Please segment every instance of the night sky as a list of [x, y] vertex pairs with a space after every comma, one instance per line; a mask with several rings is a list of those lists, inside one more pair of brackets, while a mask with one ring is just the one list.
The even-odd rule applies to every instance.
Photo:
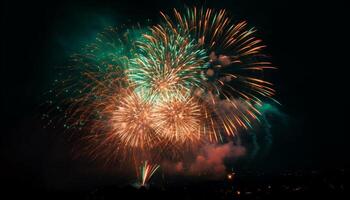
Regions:
[[[173, 0], [169, 1], [136, 1], [132, 0], [110, 1], [60, 1], [56, 3], [33, 1], [24, 2], [3, 1], [1, 7], [1, 115], [1, 176], [11, 185], [23, 185], [30, 184], [34, 187], [43, 187], [56, 181], [61, 181], [58, 177], [69, 173], [73, 178], [81, 165], [70, 160], [68, 144], [59, 133], [41, 129], [40, 112], [41, 96], [48, 88], [54, 74], [53, 68], [62, 64], [69, 54], [77, 50], [80, 46], [94, 38], [96, 33], [100, 31], [106, 26], [132, 22], [143, 21], [148, 18], [156, 22], [159, 17], [159, 10], [169, 11], [174, 7], [180, 8], [184, 5], [201, 5], [200, 1]], [[332, 20], [325, 17], [317, 4], [305, 4], [301, 1], [254, 0], [208, 1], [203, 5], [216, 8], [225, 8], [239, 20], [245, 19], [251, 25], [258, 29], [258, 34], [267, 46], [266, 52], [271, 55], [273, 64], [279, 68], [273, 75], [277, 91], [277, 98], [282, 104], [280, 109], [288, 117], [286, 126], [273, 129], [273, 143], [270, 153], [262, 160], [251, 162], [250, 168], [264, 170], [277, 171], [289, 169], [316, 169], [342, 167], [349, 163], [346, 144], [350, 136], [343, 129], [347, 126], [346, 119], [338, 113], [347, 106], [347, 101], [344, 97], [346, 92], [336, 86], [336, 78], [333, 74], [338, 67], [335, 60], [331, 59], [332, 48], [328, 47], [331, 37], [327, 32]], [[88, 162], [89, 167], [94, 165]], [[55, 176], [51, 175], [54, 170]]]

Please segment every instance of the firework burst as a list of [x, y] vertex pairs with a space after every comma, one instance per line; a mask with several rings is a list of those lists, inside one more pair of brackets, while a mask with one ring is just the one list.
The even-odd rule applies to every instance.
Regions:
[[155, 130], [166, 139], [170, 141], [181, 143], [190, 142], [191, 144], [196, 143], [201, 139], [202, 135], [202, 117], [201, 104], [193, 98], [179, 98], [174, 97], [174, 98], [163, 99], [156, 108], [155, 111], [158, 114], [154, 116], [155, 126]]
[[132, 60], [133, 64], [130, 69], [129, 77], [141, 88], [159, 96], [177, 95], [187, 93], [195, 87], [200, 87], [202, 83], [202, 72], [206, 64], [206, 54], [191, 37], [174, 33], [171, 29], [159, 25], [151, 28], [151, 34], [143, 34], [143, 40], [138, 41], [137, 45], [139, 49], [139, 52], [136, 57]]
[[[171, 16], [161, 13], [164, 20], [164, 29], [172, 30], [173, 34], [184, 35], [194, 38], [201, 49], [205, 49], [208, 56], [206, 62], [209, 64], [205, 70], [205, 79], [201, 85], [201, 89], [196, 92], [196, 96], [201, 96], [208, 106], [205, 107], [208, 126], [211, 131], [211, 139], [217, 140], [223, 132], [227, 135], [234, 135], [237, 131], [239, 127], [246, 129], [251, 126], [251, 122], [257, 119], [260, 113], [256, 107], [262, 105], [264, 99], [272, 99], [275, 92], [271, 83], [262, 79], [264, 69], [274, 69], [268, 61], [262, 52], [265, 47], [262, 43], [262, 41], [253, 35], [257, 31], [253, 28], [248, 28], [247, 22], [243, 21], [237, 23], [233, 23], [225, 10], [214, 11], [213, 9], [195, 8], [187, 8], [183, 14], [174, 9], [174, 15]], [[222, 99], [228, 112], [222, 112]]]
[[123, 144], [132, 148], [149, 149], [158, 143], [159, 138], [154, 130], [152, 126], [154, 124], [153, 119], [155, 114], [154, 107], [145, 97], [135, 93], [131, 91], [128, 91], [121, 96], [123, 97], [116, 102], [115, 101], [116, 107], [113, 108], [113, 114], [110, 120], [110, 124], [112, 124], [113, 128], [111, 131], [111, 133], [117, 136], [121, 140]]

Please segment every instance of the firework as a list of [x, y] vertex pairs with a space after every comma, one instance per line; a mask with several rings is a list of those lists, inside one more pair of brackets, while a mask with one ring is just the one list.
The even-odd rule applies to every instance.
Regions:
[[202, 119], [203, 117], [201, 109], [201, 104], [193, 98], [183, 98], [177, 97], [171, 98], [164, 98], [155, 109], [156, 115], [154, 116], [155, 124], [155, 130], [166, 139], [170, 141], [182, 143], [189, 142], [192, 144], [197, 142], [201, 139], [202, 135]]
[[[233, 23], [225, 10], [186, 8], [183, 14], [176, 10], [172, 16], [161, 13], [163, 21], [144, 30], [140, 28], [127, 30], [109, 28], [97, 36], [96, 42], [86, 46], [81, 53], [72, 56], [72, 63], [63, 75], [63, 79], [55, 82], [59, 88], [53, 96], [62, 99], [57, 107], [64, 113], [63, 119], [65, 126], [75, 130], [82, 130], [83, 136], [89, 144], [86, 150], [96, 158], [106, 158], [110, 160], [121, 160], [121, 157], [139, 162], [147, 159], [158, 162], [163, 158], [169, 159], [169, 152], [183, 152], [209, 142], [225, 142], [238, 134], [240, 130], [246, 130], [252, 127], [254, 122], [259, 120], [259, 108], [265, 99], [272, 99], [275, 92], [270, 82], [263, 80], [263, 70], [273, 68], [263, 53], [264, 47], [261, 40], [254, 37], [255, 29], [249, 28], [245, 21]], [[141, 185], [145, 184], [158, 168], [158, 165], [151, 165], [146, 161], [141, 168]]]
[[158, 140], [157, 134], [154, 130], [152, 126], [154, 124], [153, 120], [154, 116], [154, 106], [144, 97], [132, 92], [123, 93], [123, 97], [117, 103], [116, 101], [117, 106], [112, 110], [113, 114], [109, 122], [113, 125], [112, 134], [116, 135], [126, 146], [137, 147], [142, 149], [149, 148], [156, 144]]
[[[110, 99], [115, 97], [119, 90], [128, 86], [128, 82], [126, 76], [126, 69], [129, 62], [128, 58], [132, 53], [133, 46], [132, 39], [128, 39], [123, 36], [118, 29], [109, 27], [97, 35], [95, 42], [87, 45], [78, 53], [72, 55], [69, 62], [66, 67], [57, 69], [59, 77], [54, 81], [53, 88], [49, 91], [47, 102], [56, 110], [62, 113], [64, 117], [59, 116], [64, 123], [66, 128], [84, 130], [89, 132], [93, 129], [97, 130], [96, 124], [100, 120], [107, 118], [101, 114], [105, 108], [109, 106]], [[133, 32], [128, 30], [126, 33]]]
[[[256, 30], [252, 28], [248, 28], [247, 22], [243, 21], [238, 23], [232, 23], [225, 10], [216, 11], [211, 9], [199, 9], [195, 8], [187, 8], [183, 15], [174, 8], [174, 19], [162, 13], [165, 22], [165, 26], [169, 27], [176, 34], [190, 35], [198, 40], [198, 44], [205, 49], [210, 58], [209, 62], [213, 65], [211, 71], [206, 75], [216, 77], [210, 79], [218, 85], [227, 85], [227, 94], [236, 98], [240, 98], [257, 103], [261, 102], [256, 96], [272, 97], [275, 91], [270, 87], [273, 84], [256, 77], [261, 76], [261, 72], [265, 69], [275, 68], [266, 60], [266, 56], [261, 51], [266, 47], [262, 43], [262, 41], [254, 36]], [[217, 77], [215, 73], [222, 77]]]
[[140, 166], [139, 171], [139, 182], [140, 186], [146, 186], [147, 182], [148, 183], [152, 176], [153, 176], [160, 166], [156, 164], [151, 164], [147, 161], [146, 161]]
[[137, 54], [136, 58], [132, 60], [133, 64], [130, 69], [129, 78], [137, 84], [139, 88], [150, 91], [150, 93], [155, 94], [160, 97], [172, 95], [187, 94], [192, 88], [201, 86], [202, 80], [201, 74], [206, 64], [206, 55], [204, 50], [200, 48], [196, 42], [189, 36], [177, 34], [170, 29], [159, 25], [151, 28], [151, 33], [143, 35], [143, 40], [138, 41], [137, 45], [139, 49], [139, 53]]
[[[262, 80], [262, 73], [264, 69], [273, 69], [270, 62], [267, 61], [266, 57], [262, 52], [265, 47], [262, 43], [262, 41], [254, 36], [255, 29], [249, 28], [246, 21], [233, 23], [225, 10], [214, 11], [213, 9], [195, 8], [189, 8], [182, 14], [174, 8], [174, 17], [161, 13], [165, 23], [162, 25], [173, 32], [173, 34], [186, 35], [196, 40], [200, 48], [205, 50], [208, 56], [206, 62], [210, 64], [204, 70], [205, 79], [201, 85], [202, 89], [198, 90], [197, 95], [202, 97], [208, 106], [205, 106], [208, 126], [211, 130], [210, 139], [218, 140], [223, 132], [227, 135], [234, 135], [237, 131], [239, 127], [246, 129], [251, 126], [251, 122], [257, 119], [260, 113], [256, 107], [262, 105], [263, 99], [273, 99], [274, 91], [270, 82]], [[224, 99], [227, 112], [223, 113], [220, 105]]]

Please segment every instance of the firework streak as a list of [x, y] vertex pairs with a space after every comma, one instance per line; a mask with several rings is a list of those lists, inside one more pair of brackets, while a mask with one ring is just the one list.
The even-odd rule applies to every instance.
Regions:
[[158, 169], [160, 166], [155, 164], [155, 165], [150, 164], [147, 160], [140, 166], [139, 173], [139, 182], [140, 186], [146, 186], [150, 179]]

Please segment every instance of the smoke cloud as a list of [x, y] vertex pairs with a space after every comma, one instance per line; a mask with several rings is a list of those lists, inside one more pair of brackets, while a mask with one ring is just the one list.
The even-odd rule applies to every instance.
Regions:
[[236, 145], [231, 142], [225, 144], [219, 145], [212, 145], [212, 144], [204, 146], [199, 152], [191, 161], [185, 162], [181, 162], [173, 163], [169, 162], [163, 163], [162, 167], [169, 173], [174, 174], [179, 174], [193, 176], [206, 176], [210, 177], [215, 178], [221, 177], [226, 174], [225, 159], [235, 159], [245, 155], [246, 151], [244, 147], [240, 145]]

